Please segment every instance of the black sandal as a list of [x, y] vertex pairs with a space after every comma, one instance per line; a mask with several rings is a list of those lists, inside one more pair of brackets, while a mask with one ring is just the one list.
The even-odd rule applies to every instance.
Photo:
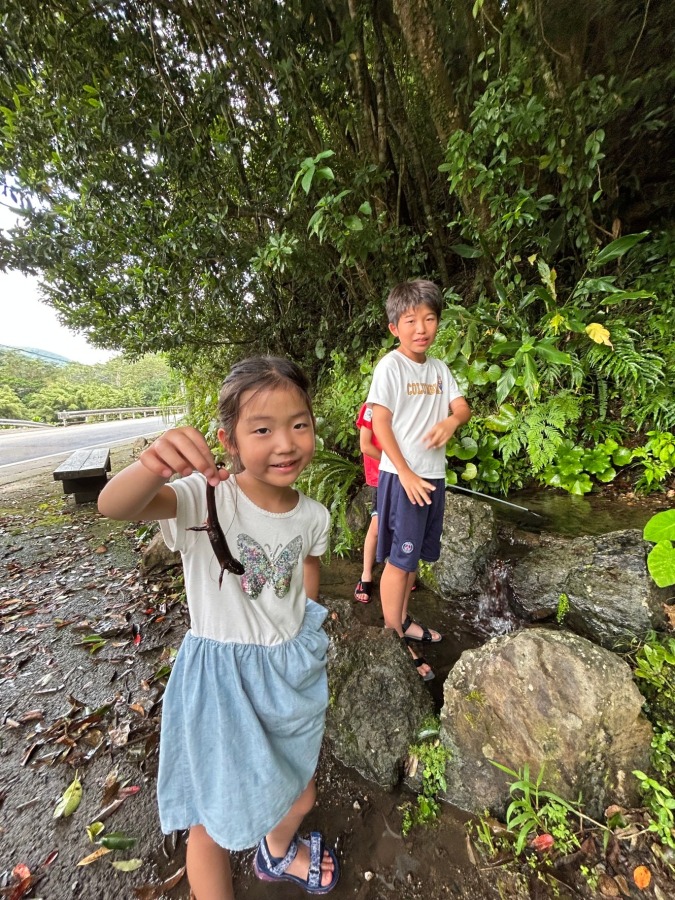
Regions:
[[[408, 614], [402, 624], [403, 636], [406, 643], [409, 644], [412, 642], [418, 642], [439, 643], [442, 639], [442, 635], [439, 634], [438, 638], [434, 639], [429, 629], [420, 623], [415, 621]], [[405, 633], [412, 624], [417, 624], [422, 630], [422, 635], [418, 637], [416, 636], [407, 636]]]
[[[359, 580], [354, 591], [354, 599], [358, 602], [365, 604], [370, 603], [373, 586], [373, 581], [367, 581]], [[366, 600], [362, 599], [357, 595], [362, 594], [366, 595]]]
[[[428, 664], [425, 658], [421, 656], [417, 657], [412, 657], [413, 663], [417, 670], [422, 666]], [[435, 677], [435, 673], [430, 668], [427, 673], [423, 675], [418, 670], [418, 673], [424, 682], [432, 681]]]

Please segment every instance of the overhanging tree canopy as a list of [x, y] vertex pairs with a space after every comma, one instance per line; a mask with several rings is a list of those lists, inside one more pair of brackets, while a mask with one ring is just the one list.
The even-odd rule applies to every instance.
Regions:
[[[465, 304], [482, 291], [494, 294], [493, 274], [511, 284], [527, 252], [547, 252], [573, 282], [594, 247], [623, 231], [653, 228], [672, 214], [673, 193], [668, 171], [673, 143], [672, 116], [663, 96], [669, 69], [667, 9], [617, 0], [593, 4], [448, 0], [247, 0], [219, 3], [202, 0], [127, 0], [100, 4], [86, 0], [6, 0], [5, 45], [0, 52], [0, 103], [4, 119], [0, 151], [10, 201], [25, 209], [24, 226], [0, 247], [0, 264], [42, 274], [49, 298], [68, 325], [86, 330], [98, 345], [130, 351], [169, 350], [177, 365], [192, 367], [198, 359], [269, 351], [290, 354], [316, 371], [326, 346], [360, 352], [381, 338], [383, 297], [391, 283], [423, 272], [448, 288], [461, 286]], [[517, 246], [511, 269], [504, 272], [505, 236]]]

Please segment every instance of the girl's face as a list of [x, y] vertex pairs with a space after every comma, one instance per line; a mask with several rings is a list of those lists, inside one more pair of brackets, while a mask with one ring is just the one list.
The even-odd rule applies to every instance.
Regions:
[[[244, 393], [241, 398], [239, 418], [235, 428], [236, 450], [247, 476], [274, 487], [289, 487], [311, 460], [315, 449], [313, 421], [305, 400], [297, 390], [290, 386], [258, 391], [251, 390]], [[219, 439], [225, 448], [232, 452], [222, 427], [218, 433]]]

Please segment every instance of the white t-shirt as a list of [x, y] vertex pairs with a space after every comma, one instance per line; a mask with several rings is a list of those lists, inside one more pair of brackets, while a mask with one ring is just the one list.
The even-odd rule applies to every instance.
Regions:
[[218, 518], [232, 555], [240, 559], [246, 570], [242, 577], [225, 571], [221, 590], [218, 586], [220, 568], [206, 532], [189, 531], [189, 527], [202, 525], [206, 518], [206, 479], [198, 472], [170, 483], [177, 497], [177, 518], [159, 521], [161, 531], [168, 548], [181, 551], [192, 631], [194, 635], [219, 641], [263, 645], [277, 644], [295, 637], [303, 622], [306, 598], [303, 563], [307, 556], [321, 556], [327, 548], [330, 522], [328, 510], [319, 503], [298, 492], [298, 503], [290, 512], [276, 514], [260, 509], [237, 487], [235, 475], [215, 487]]
[[[413, 472], [423, 478], [445, 478], [445, 446], [434, 449], [427, 448], [423, 442], [423, 436], [436, 424], [449, 416], [450, 402], [462, 396], [455, 380], [446, 364], [437, 358], [427, 357], [425, 363], [417, 363], [396, 349], [384, 356], [376, 366], [367, 400], [368, 405], [377, 404], [385, 407], [392, 412], [392, 429], [402, 455]], [[397, 469], [383, 450], [379, 470], [396, 474]]]

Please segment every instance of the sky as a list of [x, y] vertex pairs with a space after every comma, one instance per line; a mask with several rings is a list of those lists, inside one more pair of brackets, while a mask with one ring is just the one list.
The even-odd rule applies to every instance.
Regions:
[[[74, 332], [59, 323], [56, 312], [40, 299], [39, 279], [16, 272], [0, 273], [0, 349], [6, 347], [30, 347], [57, 353], [74, 361], [87, 364], [105, 362], [116, 354], [90, 346], [82, 333]], [[0, 197], [0, 229], [12, 228], [17, 217], [10, 213]]]

